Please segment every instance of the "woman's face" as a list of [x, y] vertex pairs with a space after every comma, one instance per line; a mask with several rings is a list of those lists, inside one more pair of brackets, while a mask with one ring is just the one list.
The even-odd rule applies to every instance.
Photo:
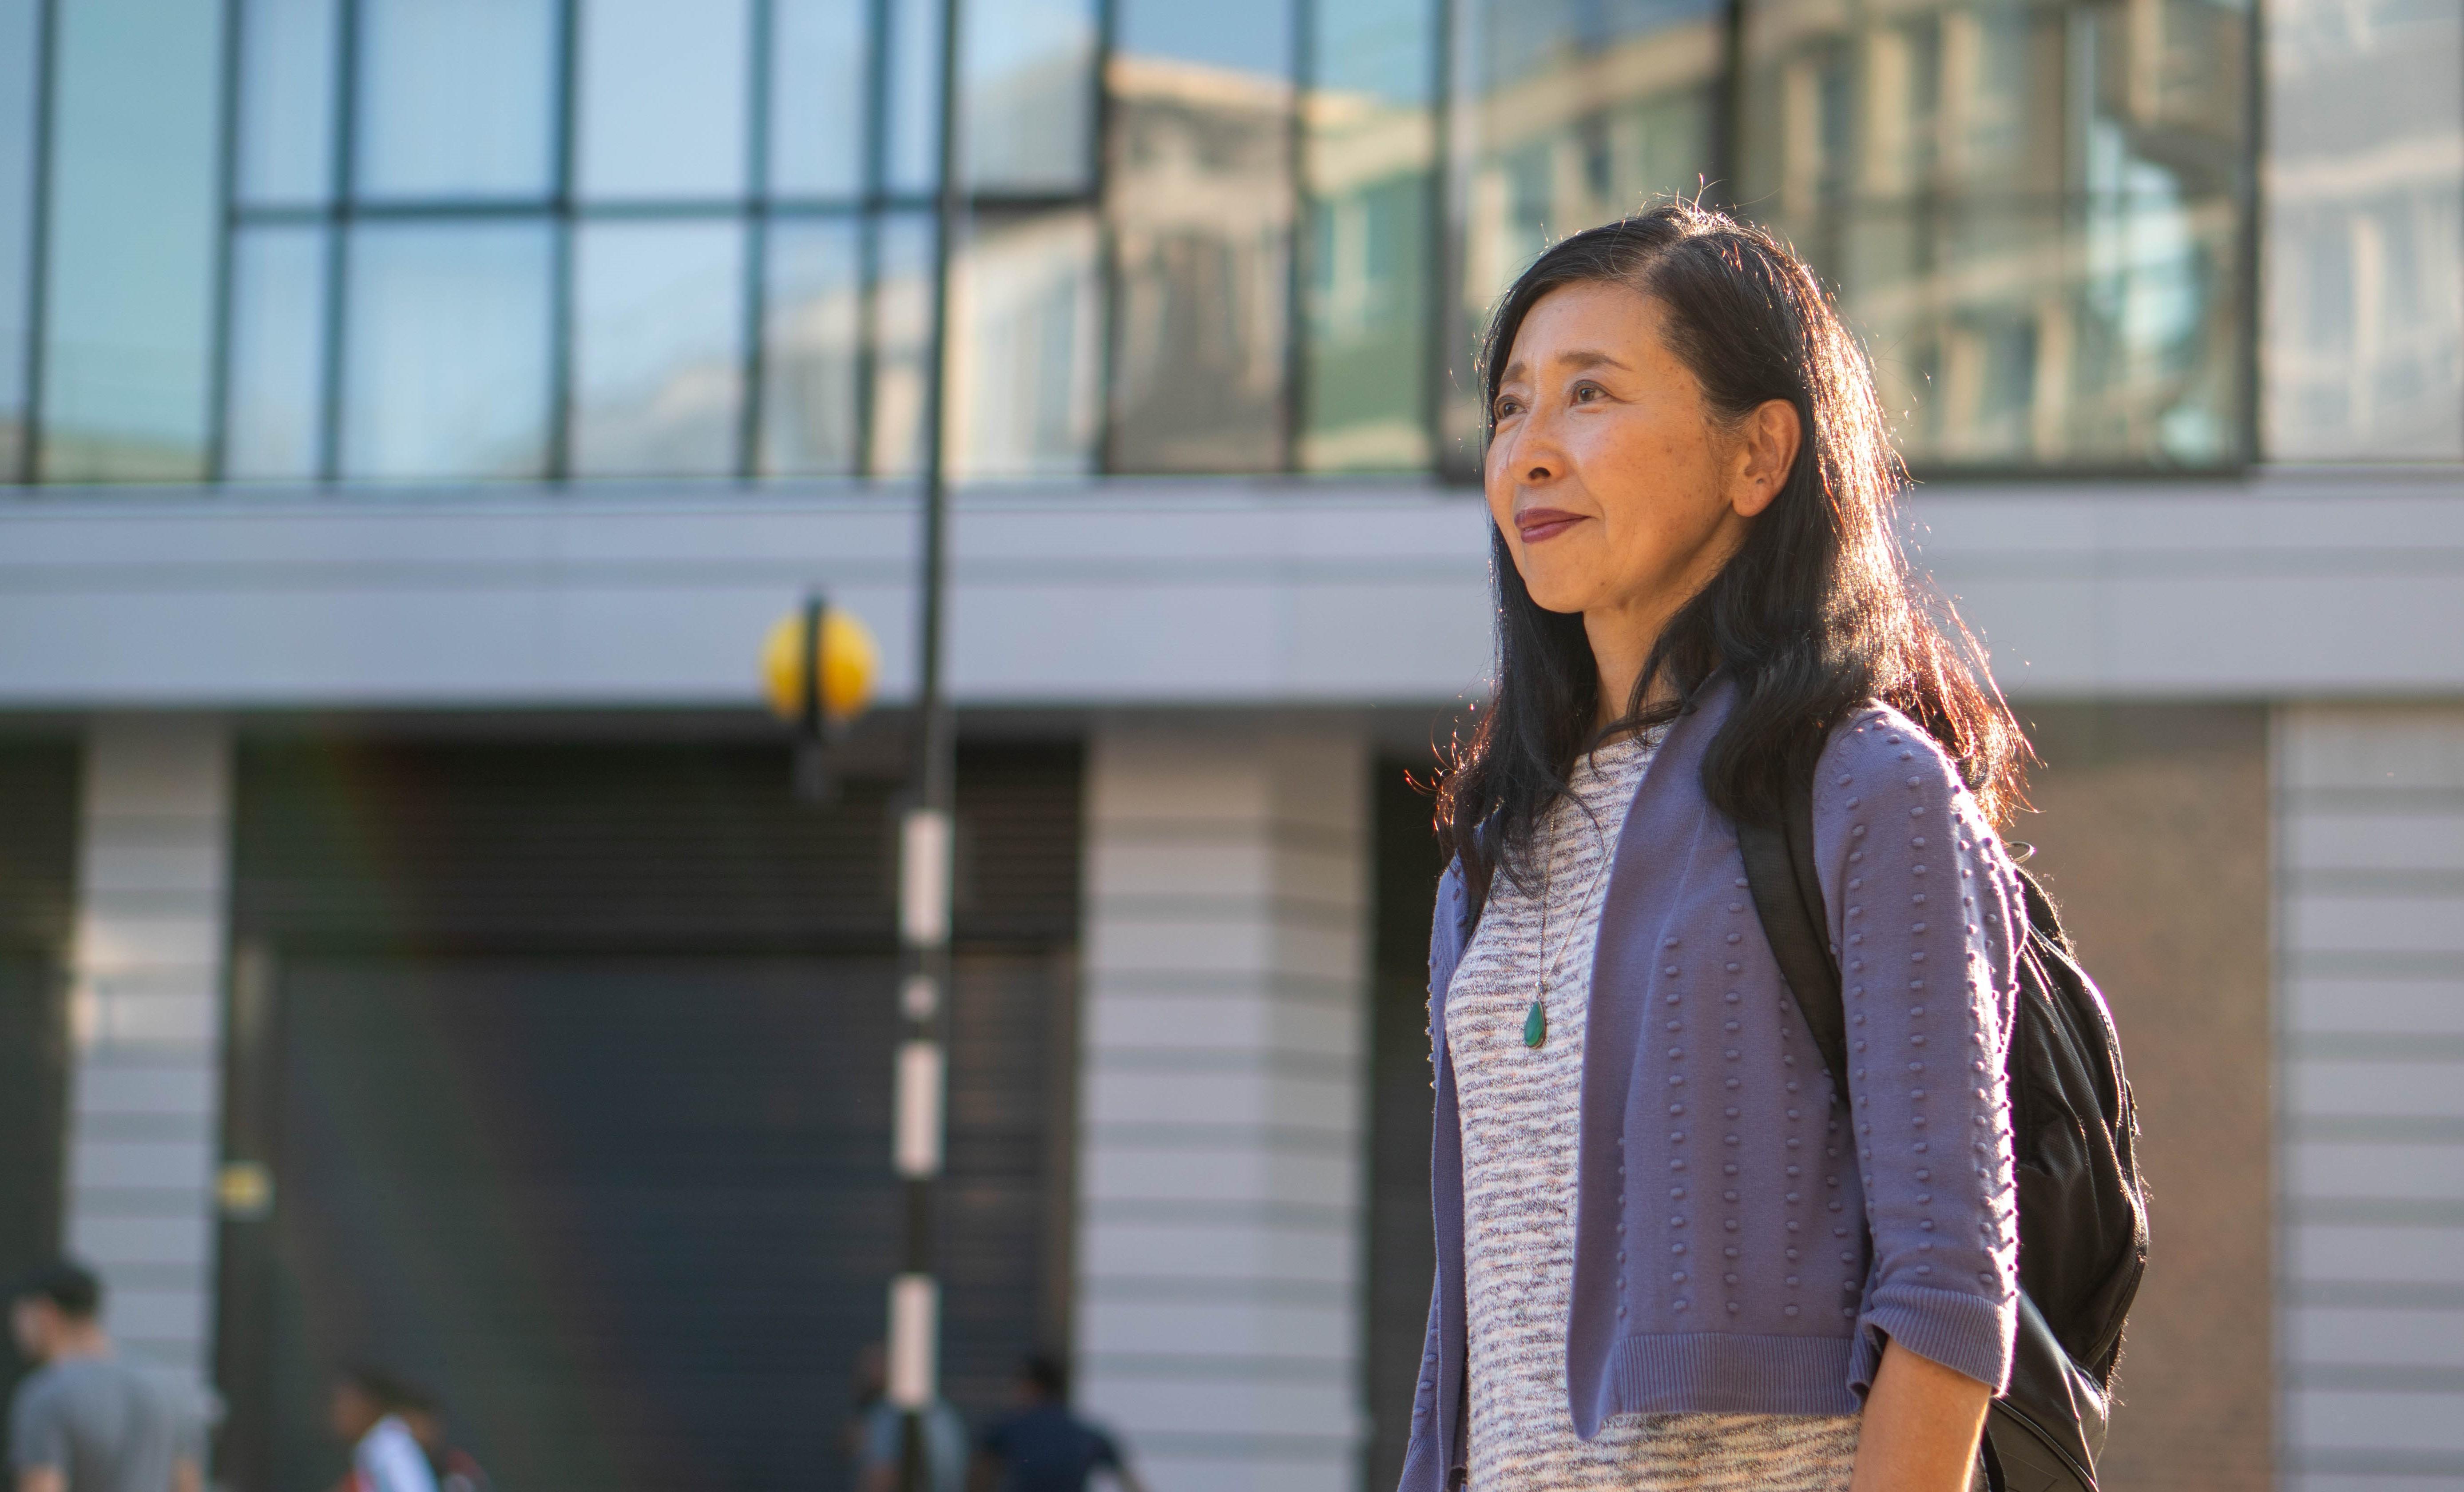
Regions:
[[1551, 291], [1533, 305], [1518, 328], [1500, 385], [1485, 476], [1489, 508], [1534, 602], [1551, 612], [1584, 614], [1598, 649], [1601, 627], [1624, 619], [1656, 635], [1668, 616], [1717, 573], [1783, 481], [1795, 452], [1796, 412], [1783, 401], [1769, 402], [1734, 425], [1714, 418], [1696, 378], [1663, 340], [1663, 311], [1656, 301], [1617, 283], [1576, 283]]

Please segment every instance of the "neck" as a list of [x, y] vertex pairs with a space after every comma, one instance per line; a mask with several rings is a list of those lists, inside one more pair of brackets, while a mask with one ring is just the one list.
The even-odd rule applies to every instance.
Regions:
[[64, 1325], [51, 1344], [44, 1361], [51, 1362], [107, 1357], [112, 1353], [112, 1343], [99, 1324], [90, 1322]]
[[[1665, 610], [1640, 615], [1623, 608], [1584, 612], [1585, 633], [1594, 657], [1599, 691], [1594, 728], [1603, 728], [1628, 714], [1637, 683], [1671, 612]], [[1642, 703], [1646, 705], [1664, 703], [1676, 697], [1673, 687], [1665, 678], [1655, 679]]]

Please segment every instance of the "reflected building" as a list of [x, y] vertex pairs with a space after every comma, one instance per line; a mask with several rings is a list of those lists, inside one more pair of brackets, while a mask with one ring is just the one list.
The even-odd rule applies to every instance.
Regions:
[[[1408, 1435], [1428, 1288], [1427, 778], [1491, 661], [1476, 348], [1491, 306], [1546, 245], [1656, 200], [1702, 197], [1767, 225], [1808, 256], [1869, 349], [1912, 477], [1917, 557], [1982, 635], [2043, 756], [2027, 838], [2120, 1013], [2158, 1202], [2156, 1267], [2135, 1320], [2106, 1485], [2377, 1492], [2464, 1482], [2444, 1366], [2464, 1240], [2449, 1151], [2464, 1119], [2464, 9], [2447, 0], [963, 0], [944, 455], [957, 485], [949, 661], [961, 738], [943, 1379], [967, 1414], [996, 1413], [1021, 1351], [1058, 1348], [1158, 1490], [1342, 1492], [1391, 1485]], [[130, 1354], [223, 1396], [215, 1476], [235, 1492], [320, 1492], [341, 1470], [319, 1415], [319, 1374], [371, 1357], [440, 1386], [483, 1462], [529, 1492], [844, 1485], [836, 1431], [855, 1351], [879, 1333], [899, 1214], [889, 1167], [895, 803], [915, 663], [915, 503], [932, 402], [942, 0], [0, 0], [0, 1276], [63, 1242], [103, 1266]], [[760, 635], [817, 590], [881, 635], [885, 703], [838, 746], [836, 800], [802, 803], [753, 685]]]

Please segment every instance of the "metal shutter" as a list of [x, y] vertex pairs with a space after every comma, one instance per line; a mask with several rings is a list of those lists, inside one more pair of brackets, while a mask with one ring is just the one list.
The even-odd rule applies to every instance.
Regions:
[[[826, 810], [793, 802], [782, 750], [711, 746], [360, 744], [244, 747], [239, 759], [231, 1150], [272, 1164], [276, 1206], [266, 1220], [227, 1222], [222, 1366], [232, 1407], [224, 1468], [237, 1487], [322, 1492], [341, 1466], [321, 1430], [323, 1375], [344, 1361], [377, 1359], [444, 1393], [462, 1439], [506, 1486], [530, 1491], [843, 1486], [851, 1357], [880, 1332], [897, 1230], [888, 1156], [893, 973], [888, 787], [855, 782]], [[1066, 1330], [1067, 1155], [1079, 766], [1074, 749], [963, 753], [958, 984], [953, 1049], [945, 1377], [952, 1399], [979, 1419], [1001, 1407], [1017, 1356]]]

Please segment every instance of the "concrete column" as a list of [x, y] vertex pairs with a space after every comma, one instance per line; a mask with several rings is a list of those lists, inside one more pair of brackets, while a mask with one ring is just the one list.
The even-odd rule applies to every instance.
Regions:
[[122, 716], [99, 719], [87, 736], [71, 1009], [72, 1057], [65, 1239], [68, 1251], [98, 1268], [107, 1285], [106, 1324], [125, 1354], [201, 1387], [210, 1378], [214, 1231], [213, 1180], [218, 1146], [230, 804], [229, 736], [221, 722], [181, 716]]
[[[2279, 1485], [2295, 1492], [2464, 1485], [2464, 706], [2299, 706], [2276, 712], [2273, 759], [2277, 831], [2280, 1183], [2278, 1286]], [[2165, 1249], [2160, 1194], [2156, 1248]]]
[[1197, 728], [1124, 722], [1096, 733], [1089, 763], [1075, 1339], [1082, 1408], [1121, 1432], [1156, 1492], [1331, 1492], [1357, 1487], [1366, 1421], [1361, 1400], [1371, 757], [1365, 737], [1328, 727], [1233, 723]]

